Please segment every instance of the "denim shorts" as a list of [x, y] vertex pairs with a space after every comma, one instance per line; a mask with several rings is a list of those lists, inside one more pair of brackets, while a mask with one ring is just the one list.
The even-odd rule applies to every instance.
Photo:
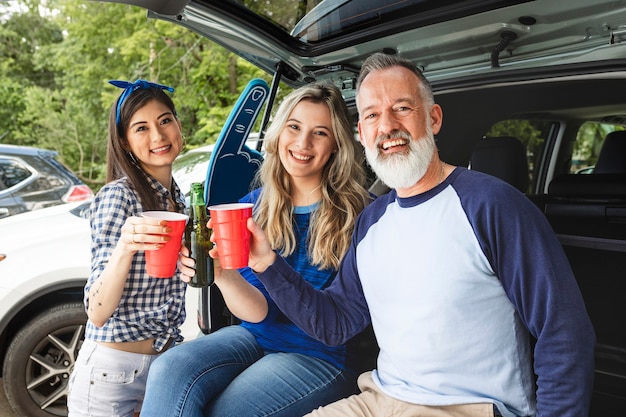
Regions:
[[80, 350], [69, 381], [68, 408], [69, 412], [68, 417], [132, 417], [135, 412], [139, 412], [142, 405], [149, 368], [151, 364], [159, 355], [148, 355], [121, 351], [100, 345], [90, 340], [85, 340]]

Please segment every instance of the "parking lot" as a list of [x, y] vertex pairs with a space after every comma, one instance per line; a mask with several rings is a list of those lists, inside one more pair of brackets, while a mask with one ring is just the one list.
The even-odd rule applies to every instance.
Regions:
[[3, 382], [1, 378], [0, 381], [0, 417], [21, 417], [12, 410], [8, 404], [5, 395], [4, 391]]

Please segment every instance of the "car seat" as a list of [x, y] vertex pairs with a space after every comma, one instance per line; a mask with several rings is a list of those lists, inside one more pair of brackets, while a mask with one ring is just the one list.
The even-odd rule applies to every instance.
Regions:
[[512, 185], [525, 194], [528, 190], [529, 182], [529, 173], [526, 149], [525, 145], [517, 138], [510, 136], [501, 136], [499, 137], [484, 137], [476, 144], [470, 158], [469, 168], [478, 171], [494, 176], [503, 180]]
[[555, 176], [549, 185], [548, 196], [560, 198], [581, 199], [597, 199], [603, 201], [616, 199], [621, 200], [626, 199], [626, 131], [614, 131], [607, 135], [602, 145], [595, 168], [591, 174], [563, 174]]
[[611, 325], [616, 319], [626, 316], [626, 307], [622, 280], [618, 279], [620, 272], [626, 269], [626, 132], [611, 132], [606, 138], [602, 146], [595, 169], [592, 174], [563, 174], [555, 176], [549, 185], [545, 208], [545, 214], [563, 246], [585, 301], [586, 307], [594, 327], [597, 339], [595, 360], [597, 372], [608, 375], [604, 370], [611, 370], [611, 377], [621, 380], [626, 379], [626, 371], [621, 367], [626, 357], [623, 348], [626, 344], [626, 332], [618, 331]]
[[602, 145], [595, 168], [592, 173], [597, 174], [626, 173], [626, 131], [614, 131], [607, 135]]

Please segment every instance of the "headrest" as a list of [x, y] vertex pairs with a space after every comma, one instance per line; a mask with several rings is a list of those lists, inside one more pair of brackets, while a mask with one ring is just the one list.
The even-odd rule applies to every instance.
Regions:
[[525, 145], [518, 138], [507, 136], [500, 137], [486, 137], [478, 141], [471, 156], [470, 163], [470, 169], [486, 173], [501, 179], [512, 185], [525, 194], [528, 190], [529, 178], [528, 164]]
[[598, 174], [626, 173], [626, 131], [614, 131], [607, 135], [602, 145], [593, 173]]

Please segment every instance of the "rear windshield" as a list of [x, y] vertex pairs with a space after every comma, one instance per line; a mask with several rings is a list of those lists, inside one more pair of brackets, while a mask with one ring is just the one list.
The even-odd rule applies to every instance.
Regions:
[[247, 0], [231, 0], [269, 21], [289, 33], [295, 38], [303, 42], [312, 43], [322, 41], [362, 29], [374, 23], [379, 24], [388, 22], [397, 24], [399, 18], [409, 15], [416, 15], [426, 24], [438, 19], [448, 19], [453, 16], [473, 14], [479, 9], [491, 9], [514, 3], [523, 2], [527, 0], [490, 1], [482, 0], [297, 0], [275, 0], [269, 1]]

